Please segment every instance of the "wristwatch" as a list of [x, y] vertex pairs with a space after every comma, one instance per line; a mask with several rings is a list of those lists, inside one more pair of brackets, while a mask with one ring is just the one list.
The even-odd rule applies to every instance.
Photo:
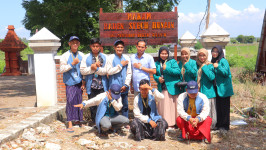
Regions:
[[142, 67], [141, 65], [139, 69], [140, 69], [141, 71]]

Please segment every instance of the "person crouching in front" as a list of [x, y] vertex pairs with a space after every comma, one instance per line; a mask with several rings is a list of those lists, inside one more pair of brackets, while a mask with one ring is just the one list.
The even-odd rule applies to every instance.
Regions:
[[211, 142], [210, 128], [212, 123], [212, 119], [208, 116], [210, 110], [209, 101], [206, 95], [202, 94], [203, 93], [198, 92], [198, 85], [196, 81], [190, 81], [187, 83], [187, 87], [186, 92], [185, 92], [179, 95], [177, 105], [177, 109], [179, 117], [177, 117], [176, 122], [177, 120], [177, 125], [181, 131], [182, 132], [178, 139], [181, 140], [187, 139], [204, 140], [204, 142]]
[[89, 100], [85, 101], [84, 100], [81, 104], [75, 105], [74, 106], [74, 107], [78, 107], [82, 109], [83, 107], [87, 106], [89, 107], [98, 105], [98, 108], [96, 114], [95, 123], [98, 129], [99, 133], [103, 136], [107, 136], [107, 132], [109, 129], [113, 129], [115, 131], [128, 124], [129, 124], [129, 119], [123, 115], [119, 115], [118, 113], [121, 109], [123, 105], [122, 104], [121, 95], [120, 90], [121, 92], [121, 86], [117, 84], [112, 84], [108, 92], [104, 92]]
[[149, 84], [150, 84], [148, 80], [144, 79], [142, 79], [139, 84], [139, 88], [140, 92], [134, 99], [134, 108], [133, 110], [135, 119], [132, 121], [130, 125], [131, 131], [134, 135], [136, 141], [140, 141], [144, 139], [145, 138], [149, 138], [154, 140], [163, 141], [165, 140], [165, 132], [168, 126], [167, 122], [158, 114], [158, 111], [156, 107], [156, 101], [159, 101], [164, 99], [164, 95], [161, 93], [156, 89], [152, 88]]

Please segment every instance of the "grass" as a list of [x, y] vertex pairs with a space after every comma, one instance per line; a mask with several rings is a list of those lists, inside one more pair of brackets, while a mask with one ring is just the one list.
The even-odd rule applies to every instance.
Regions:
[[228, 56], [235, 55], [242, 56], [246, 58], [250, 58], [255, 56], [256, 58], [258, 51], [258, 44], [231, 44], [226, 46], [226, 55]]

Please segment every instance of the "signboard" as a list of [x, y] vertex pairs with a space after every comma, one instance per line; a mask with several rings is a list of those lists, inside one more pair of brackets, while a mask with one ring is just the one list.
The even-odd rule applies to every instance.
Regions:
[[140, 38], [146, 40], [148, 45], [162, 45], [166, 43], [177, 43], [178, 37], [178, 31], [177, 33], [178, 25], [177, 16], [178, 16], [177, 12], [177, 8], [175, 8], [175, 12], [149, 12], [115, 13], [103, 13], [101, 8], [100, 11], [99, 21], [100, 27], [100, 37], [103, 46], [113, 46], [114, 42], [118, 39], [124, 40], [125, 45], [135, 45]]

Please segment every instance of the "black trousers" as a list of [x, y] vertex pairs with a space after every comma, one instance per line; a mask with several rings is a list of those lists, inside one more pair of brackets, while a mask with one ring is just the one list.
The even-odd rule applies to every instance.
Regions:
[[156, 128], [152, 128], [150, 124], [148, 123], [143, 123], [140, 119], [136, 118], [131, 122], [130, 126], [131, 132], [134, 134], [135, 138], [136, 141], [140, 141], [146, 138], [155, 140], [160, 141], [164, 141], [165, 139], [165, 132], [168, 126], [168, 124], [164, 119], [160, 119], [156, 122], [157, 126]]
[[[95, 97], [99, 94], [104, 92], [104, 89], [91, 89], [91, 94], [88, 94], [88, 99], [91, 99]], [[95, 121], [95, 119], [97, 111], [97, 106], [94, 106], [90, 107], [91, 118], [94, 123]]]
[[217, 118], [217, 122], [216, 127], [219, 128], [224, 128], [225, 130], [229, 130], [230, 120], [230, 97], [219, 97], [217, 93], [216, 100], [216, 104]]

